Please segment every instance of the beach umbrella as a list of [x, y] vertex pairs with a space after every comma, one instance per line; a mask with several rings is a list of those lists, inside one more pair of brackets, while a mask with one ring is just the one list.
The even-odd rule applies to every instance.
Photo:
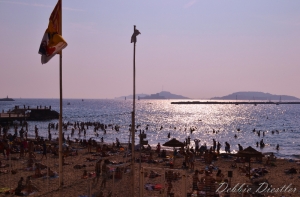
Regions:
[[251, 178], [250, 175], [250, 163], [251, 157], [264, 157], [264, 155], [260, 152], [256, 150], [250, 146], [245, 149], [241, 151], [240, 152], [239, 150], [237, 154], [233, 154], [233, 156], [240, 157], [244, 157], [248, 159], [249, 163], [249, 178]]
[[181, 142], [174, 138], [170, 140], [163, 144], [163, 146], [172, 147], [180, 147], [184, 146], [184, 143]]
[[[178, 147], [183, 147], [184, 145], [185, 144], [181, 142], [174, 138], [170, 140], [163, 144], [163, 146], [171, 147], [175, 147], [173, 148]], [[175, 165], [175, 156], [174, 154], [173, 161], [173, 165]]]

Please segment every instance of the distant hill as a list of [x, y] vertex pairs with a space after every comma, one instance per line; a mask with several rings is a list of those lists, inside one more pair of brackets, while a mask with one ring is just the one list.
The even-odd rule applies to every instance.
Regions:
[[[173, 94], [167, 91], [163, 91], [155, 94], [147, 95], [149, 94], [136, 94], [136, 98], [137, 100], [139, 96], [140, 99], [188, 99], [190, 98], [179, 95]], [[122, 99], [124, 100], [125, 98], [125, 96], [120, 96], [122, 97], [117, 97], [114, 99]], [[131, 99], [134, 97], [131, 95], [127, 96], [126, 97], [126, 99]]]
[[188, 99], [190, 98], [180, 95], [173, 94], [167, 91], [162, 91], [158, 94], [161, 96], [165, 97], [167, 99]]
[[300, 100], [299, 98], [293, 96], [283, 95], [276, 95], [268, 93], [258, 92], [237, 92], [221, 97], [214, 97], [210, 99], [215, 100], [253, 100], [271, 100], [275, 101], [284, 100]]

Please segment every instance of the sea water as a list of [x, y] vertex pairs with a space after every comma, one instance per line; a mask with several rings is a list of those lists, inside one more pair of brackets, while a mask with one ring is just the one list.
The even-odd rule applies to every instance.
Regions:
[[[281, 104], [279, 105], [213, 105], [198, 104], [181, 105], [171, 104], [172, 100], [136, 100], [136, 125], [140, 125], [137, 129], [145, 132], [147, 135], [147, 139], [151, 146], [156, 146], [158, 142], [162, 144], [170, 139], [167, 136], [169, 132], [171, 137], [183, 142], [186, 138], [191, 137], [191, 146], [194, 146], [193, 140], [197, 138], [201, 140], [202, 146], [205, 142], [209, 148], [211, 146], [214, 139], [222, 144], [221, 150], [224, 150], [226, 140], [231, 146], [231, 151], [236, 152], [240, 143], [244, 148], [251, 146], [264, 153], [272, 152], [279, 157], [290, 158], [300, 158], [300, 146], [299, 142], [300, 132], [300, 105]], [[99, 122], [108, 125], [116, 125], [120, 126], [119, 132], [108, 128], [106, 134], [101, 130], [97, 131], [99, 135], [97, 138], [94, 132], [94, 127], [89, 127], [85, 137], [82, 132], [80, 137], [77, 129], [73, 138], [82, 139], [87, 139], [92, 138], [99, 141], [102, 136], [105, 142], [114, 142], [117, 137], [123, 143], [128, 143], [130, 137], [129, 126], [131, 124], [132, 100], [102, 99], [63, 99], [63, 122]], [[51, 109], [59, 112], [59, 99], [15, 99], [15, 101], [9, 102], [0, 102], [0, 110], [8, 111], [18, 105], [21, 109], [24, 105], [34, 108], [38, 106], [51, 106]], [[49, 120], [45, 121], [29, 121], [29, 128], [28, 136], [33, 138], [35, 124], [39, 128], [39, 136], [48, 137], [48, 123], [58, 123], [58, 120]], [[263, 138], [266, 146], [261, 149], [255, 145]], [[64, 132], [66, 137], [71, 134], [72, 125]], [[57, 137], [58, 131], [51, 129], [52, 139]], [[262, 131], [259, 137], [253, 129]], [[276, 148], [277, 143], [281, 147], [277, 152]], [[195, 128], [195, 131], [190, 132], [190, 128]], [[136, 142], [138, 142], [138, 135], [136, 135]], [[8, 132], [13, 133], [13, 128]], [[145, 129], [148, 124], [148, 130]]]

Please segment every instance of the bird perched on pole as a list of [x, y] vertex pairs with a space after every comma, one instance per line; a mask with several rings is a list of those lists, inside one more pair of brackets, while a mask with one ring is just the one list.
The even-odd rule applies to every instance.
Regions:
[[134, 43], [132, 42], [136, 43], [137, 40], [136, 37], [137, 36], [142, 33], [138, 32], [140, 31], [134, 28], [134, 32], [131, 38], [131, 43]]

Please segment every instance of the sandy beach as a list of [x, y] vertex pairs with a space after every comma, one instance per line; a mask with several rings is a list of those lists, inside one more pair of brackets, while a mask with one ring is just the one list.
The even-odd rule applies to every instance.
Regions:
[[[174, 164], [170, 163], [173, 153], [168, 150], [165, 158], [159, 157], [153, 148], [151, 151], [142, 151], [141, 173], [139, 170], [139, 160], [140, 153], [136, 151], [135, 176], [135, 196], [139, 196], [139, 184], [142, 183], [143, 191], [143, 196], [167, 196], [168, 190], [171, 196], [192, 196], [187, 194], [193, 192], [193, 176], [196, 170], [199, 171], [198, 178], [198, 196], [210, 196], [204, 191], [206, 187], [201, 179], [208, 180], [204, 178], [207, 170], [208, 176], [215, 179], [211, 189], [219, 194], [219, 196], [226, 196], [226, 192], [232, 196], [300, 196], [299, 189], [300, 189], [299, 174], [300, 165], [297, 161], [285, 159], [277, 159], [266, 165], [267, 157], [264, 157], [262, 162], [256, 162], [254, 157], [251, 160], [251, 169], [264, 169], [263, 174], [257, 173], [257, 177], [249, 179], [247, 175], [247, 170], [248, 162], [236, 163], [237, 167], [232, 169], [233, 160], [237, 157], [216, 154], [216, 158], [212, 162], [206, 161], [204, 155], [196, 155], [195, 158], [194, 170], [189, 168], [183, 169], [182, 164], [185, 158], [179, 156], [175, 158]], [[2, 153], [1, 156], [1, 165], [0, 182], [1, 196], [9, 195], [9, 188], [15, 190], [21, 177], [24, 177], [23, 186], [27, 177], [31, 176], [32, 185], [37, 189], [31, 195], [37, 196], [59, 196], [61, 192], [63, 197], [92, 196], [104, 196], [110, 196], [109, 193], [113, 196], [123, 197], [132, 196], [131, 191], [132, 184], [130, 160], [131, 156], [126, 154], [126, 148], [119, 148], [108, 146], [110, 151], [106, 151], [107, 156], [102, 157], [95, 147], [91, 148], [93, 152], [89, 153], [86, 147], [82, 146], [78, 143], [72, 143], [67, 154], [63, 168], [63, 173], [64, 187], [62, 191], [58, 191], [59, 178], [57, 176], [48, 178], [46, 169], [41, 169], [42, 177], [35, 177], [35, 168], [28, 168], [29, 155], [20, 158], [20, 153], [11, 154], [8, 160]], [[58, 156], [50, 153], [48, 149], [47, 158], [42, 158], [42, 151], [35, 151], [35, 156], [34, 163], [39, 163], [50, 168], [52, 170], [58, 172]], [[108, 175], [104, 178], [102, 169], [98, 182], [95, 172], [96, 161], [102, 160], [101, 167], [105, 161], [107, 163]], [[216, 175], [220, 168], [223, 175], [220, 180], [216, 179]], [[102, 180], [106, 179], [106, 186], [101, 188]], [[148, 163], [150, 152], [154, 162]], [[85, 169], [88, 177], [82, 178]], [[232, 171], [232, 178], [228, 176], [228, 171]], [[293, 168], [296, 170], [295, 175], [293, 170], [286, 171]], [[169, 182], [171, 182], [172, 187], [169, 187]], [[46, 142], [49, 148], [50, 143]], [[267, 189], [267, 186], [274, 189]], [[27, 190], [23, 188], [25, 194]], [[169, 174], [172, 174], [171, 179]], [[241, 190], [245, 192], [238, 192]]]

